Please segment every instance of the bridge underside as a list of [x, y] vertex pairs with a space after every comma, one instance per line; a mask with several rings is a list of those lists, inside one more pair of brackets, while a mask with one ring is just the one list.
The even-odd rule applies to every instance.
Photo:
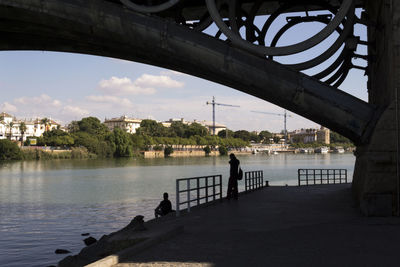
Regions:
[[[186, 73], [225, 85], [273, 103], [327, 127], [349, 138], [365, 150], [370, 143], [370, 137], [375, 135], [375, 127], [388, 105], [371, 105], [314, 78], [301, 73], [294, 67], [288, 67], [267, 59], [259, 54], [250, 52], [234, 46], [229, 42], [212, 37], [159, 16], [143, 14], [129, 10], [116, 1], [41, 0], [0, 0], [0, 50], [42, 50], [80, 53], [119, 58], [163, 67]], [[356, 198], [361, 202], [367, 190], [364, 171], [355, 174]], [[392, 185], [386, 187], [391, 193], [396, 194]], [[345, 24], [340, 31], [346, 31]], [[346, 21], [350, 21], [352, 17], [348, 17]]]
[[368, 126], [373, 118], [374, 110], [370, 105], [348, 94], [275, 62], [233, 47], [228, 43], [192, 30], [155, 16], [149, 16], [132, 12], [120, 5], [101, 1], [70, 1], [66, 0], [50, 1], [1, 1], [0, 2], [0, 33], [2, 37], [0, 43], [0, 50], [44, 50], [80, 53], [112, 57], [150, 64], [183, 72], [228, 86], [276, 104], [332, 129], [360, 144], [369, 130]]

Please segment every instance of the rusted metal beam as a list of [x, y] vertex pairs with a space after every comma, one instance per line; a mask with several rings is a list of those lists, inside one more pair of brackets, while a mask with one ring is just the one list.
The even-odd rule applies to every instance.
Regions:
[[233, 47], [227, 43], [154, 16], [149, 16], [132, 12], [122, 6], [110, 2], [67, 0], [0, 0], [0, 50], [47, 50], [91, 54], [119, 58], [173, 69], [225, 85], [273, 103], [305, 117], [344, 135], [357, 143], [365, 142], [374, 122], [375, 110], [371, 105], [335, 88], [331, 87], [303, 74], [290, 69], [278, 63], [266, 60]]

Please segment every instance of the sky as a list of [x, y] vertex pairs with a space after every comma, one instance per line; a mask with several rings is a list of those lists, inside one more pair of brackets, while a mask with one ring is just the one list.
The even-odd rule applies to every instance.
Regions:
[[[126, 115], [130, 117], [163, 121], [173, 118], [178, 119], [183, 118], [188, 121], [197, 120], [212, 121], [212, 106], [205, 104], [215, 96], [216, 102], [241, 106], [237, 107], [216, 106], [216, 121], [233, 130], [249, 130], [279, 132], [283, 129], [283, 116], [252, 113], [252, 110], [282, 114], [284, 110], [280, 107], [228, 87], [185, 74], [162, 68], [117, 59], [88, 55], [42, 51], [0, 51], [0, 112], [5, 111], [21, 119], [26, 118], [47, 117], [55, 120], [64, 125], [87, 116], [95, 116], [101, 120]], [[361, 70], [353, 69], [340, 88], [345, 91], [363, 100], [367, 100], [366, 78]], [[311, 24], [306, 26], [300, 25], [285, 34], [278, 45], [284, 45], [310, 37], [321, 29], [323, 25]], [[329, 47], [336, 37], [331, 38], [306, 53], [300, 53], [290, 57], [275, 59], [281, 62], [295, 62], [312, 56]], [[320, 126], [290, 111], [287, 126], [289, 131], [302, 128], [312, 128]], [[365, 39], [365, 27], [356, 26], [355, 33]], [[359, 54], [366, 54], [365, 48], [360, 47]], [[305, 73], [311, 74], [319, 70], [316, 68]], [[356, 61], [359, 66], [366, 63]]]

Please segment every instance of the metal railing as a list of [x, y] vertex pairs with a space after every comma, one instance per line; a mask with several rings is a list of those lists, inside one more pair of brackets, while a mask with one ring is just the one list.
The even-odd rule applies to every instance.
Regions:
[[337, 184], [348, 183], [347, 178], [347, 169], [298, 169], [298, 186], [305, 185], [330, 184]]
[[222, 199], [222, 175], [212, 175], [199, 177], [176, 179], [176, 216], [179, 216], [181, 210], [181, 206], [186, 204], [186, 208], [189, 213], [191, 208], [191, 207], [217, 200], [218, 199]]
[[253, 191], [254, 190], [264, 187], [263, 171], [259, 170], [260, 171], [253, 171], [245, 172], [245, 192]]

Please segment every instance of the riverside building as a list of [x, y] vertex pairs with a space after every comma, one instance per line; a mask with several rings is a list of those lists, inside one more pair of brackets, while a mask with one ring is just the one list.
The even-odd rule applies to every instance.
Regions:
[[289, 140], [293, 143], [313, 143], [318, 142], [316, 143], [330, 144], [330, 130], [326, 128], [321, 126], [321, 128], [319, 129], [302, 129], [293, 131], [288, 134], [289, 138]]
[[[27, 119], [19, 119], [3, 111], [0, 115], [0, 139], [8, 139], [14, 141], [25, 141], [27, 137], [38, 137], [42, 136], [45, 131], [50, 131], [59, 128], [60, 124], [53, 120], [45, 118]], [[22, 126], [25, 125], [25, 127]]]
[[136, 133], [136, 129], [139, 128], [142, 121], [142, 119], [130, 118], [124, 115], [125, 116], [122, 116], [117, 118], [113, 118], [109, 119], [105, 118], [104, 124], [113, 132], [114, 128], [119, 128], [124, 130], [129, 133], [133, 134]]

